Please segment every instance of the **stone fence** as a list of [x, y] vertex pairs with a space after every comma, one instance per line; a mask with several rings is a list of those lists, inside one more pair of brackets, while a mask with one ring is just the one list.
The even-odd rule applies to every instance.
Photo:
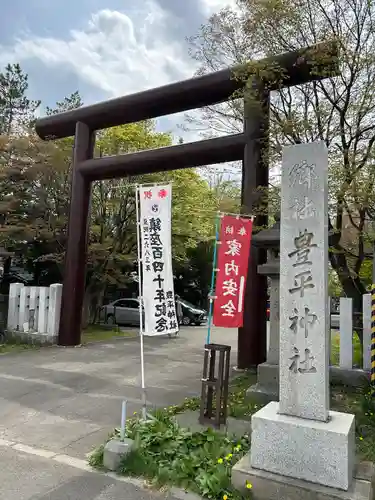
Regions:
[[[360, 342], [354, 323], [353, 300], [349, 298], [340, 298], [340, 304], [339, 313], [331, 315], [330, 370], [330, 379], [332, 383], [343, 384], [354, 387], [360, 387], [369, 379], [371, 368], [371, 294], [364, 294], [363, 299], [363, 309], [361, 330], [363, 346]], [[261, 400], [278, 400], [279, 394], [278, 362], [279, 358], [279, 304], [277, 300], [271, 301], [271, 319], [267, 326], [267, 361], [258, 366], [258, 380], [256, 385], [251, 387], [248, 392], [249, 397], [255, 395]], [[279, 291], [277, 282], [274, 293]]]
[[47, 343], [52, 344], [56, 343], [58, 334], [60, 315], [62, 291], [62, 284], [53, 284], [49, 287], [25, 286], [19, 283], [10, 284], [7, 326], [7, 330], [8, 334], [18, 337], [25, 341], [32, 343]]
[[[339, 334], [332, 331], [331, 354], [331, 364], [337, 364], [341, 369], [348, 370], [359, 368], [361, 365], [365, 372], [370, 372], [371, 368], [371, 294], [365, 294], [363, 298], [362, 331], [363, 339], [363, 349], [362, 351], [358, 336], [355, 334], [353, 324], [353, 308], [352, 299], [348, 298], [340, 298], [339, 327], [338, 326]], [[339, 354], [338, 359], [336, 353], [338, 347]]]

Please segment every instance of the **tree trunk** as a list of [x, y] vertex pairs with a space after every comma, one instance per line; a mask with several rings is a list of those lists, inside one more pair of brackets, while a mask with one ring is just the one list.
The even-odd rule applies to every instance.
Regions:
[[99, 290], [93, 289], [90, 286], [86, 288], [85, 294], [82, 318], [82, 328], [86, 328], [90, 324], [94, 323], [97, 319], [98, 306], [102, 303], [105, 290], [104, 288]]
[[93, 311], [92, 321], [95, 323], [99, 320], [100, 321], [99, 309], [102, 307], [105, 292], [105, 288], [103, 288], [96, 294], [94, 299], [92, 303]]

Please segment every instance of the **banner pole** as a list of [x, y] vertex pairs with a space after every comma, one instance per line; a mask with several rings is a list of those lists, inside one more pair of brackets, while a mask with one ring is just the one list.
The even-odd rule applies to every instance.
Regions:
[[207, 333], [206, 344], [210, 344], [211, 338], [212, 321], [213, 311], [213, 302], [214, 298], [213, 298], [215, 282], [215, 277], [217, 257], [217, 249], [219, 237], [219, 232], [220, 212], [216, 213], [215, 226], [215, 242], [214, 246], [213, 259], [211, 279], [209, 302], [208, 328]]
[[371, 298], [371, 376], [372, 396], [375, 397], [375, 238], [373, 244], [373, 250], [372, 275]]
[[142, 264], [141, 247], [141, 226], [139, 205], [140, 201], [139, 195], [141, 186], [137, 185], [135, 189], [136, 193], [136, 209], [137, 231], [137, 249], [138, 269], [139, 303], [140, 336], [141, 366], [141, 376], [142, 398], [142, 416], [145, 421], [147, 418], [147, 403], [145, 383], [145, 372], [144, 353], [143, 318], [143, 306], [142, 283], [142, 273], [141, 268]]

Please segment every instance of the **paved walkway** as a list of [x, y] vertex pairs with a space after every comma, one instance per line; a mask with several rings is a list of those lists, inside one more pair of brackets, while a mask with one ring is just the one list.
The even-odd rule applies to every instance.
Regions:
[[[39, 491], [34, 493], [25, 486], [25, 494], [16, 498], [57, 500], [61, 498], [78, 499], [118, 499], [104, 488], [84, 496], [77, 485], [77, 494], [55, 493], [57, 486], [39, 472], [56, 468], [56, 476], [68, 491], [87, 477], [93, 477], [93, 473], [85, 471], [82, 475], [87, 453], [103, 441], [108, 434], [120, 420], [121, 400], [128, 399], [128, 415], [141, 409], [139, 339], [127, 339], [75, 348], [48, 348], [35, 352], [27, 352], [16, 355], [0, 356], [0, 454], [0, 479], [2, 484], [20, 488], [27, 483], [24, 467], [33, 475], [42, 477]], [[205, 328], [184, 328], [178, 338], [145, 338], [145, 351], [147, 398], [151, 406], [165, 406], [179, 403], [185, 397], [199, 395]], [[236, 331], [218, 330], [213, 333], [213, 341], [232, 345], [232, 364], [236, 363]], [[109, 490], [120, 489], [122, 500], [152, 499], [138, 488], [140, 495], [109, 485]], [[13, 498], [9, 490], [1, 488], [0, 500]], [[104, 476], [100, 475], [101, 479], [86, 479], [91, 484], [102, 481]], [[7, 462], [16, 464], [8, 474]], [[75, 470], [80, 471], [74, 483]]]
[[3, 442], [0, 448], [0, 500], [142, 500], [195, 500], [199, 497], [185, 493], [181, 491], [159, 492], [149, 490], [141, 480], [116, 476], [112, 473], [103, 473], [91, 470], [83, 460], [75, 459], [60, 454], [55, 457], [47, 457], [35, 454], [42, 452], [33, 448], [21, 450], [21, 445], [13, 445], [18, 448], [5, 447]]

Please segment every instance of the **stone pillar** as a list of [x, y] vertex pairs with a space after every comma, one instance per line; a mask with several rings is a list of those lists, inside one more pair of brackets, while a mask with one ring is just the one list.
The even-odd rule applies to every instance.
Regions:
[[29, 307], [30, 291], [30, 287], [22, 287], [20, 291], [20, 295], [19, 318], [19, 331], [22, 332], [28, 333], [29, 329]]
[[[302, 485], [306, 490], [314, 485], [348, 491], [352, 486], [355, 462], [355, 426], [354, 415], [329, 410], [329, 359], [328, 268], [328, 156], [324, 142], [285, 147], [283, 154], [281, 193], [280, 294], [280, 364], [279, 368], [280, 386], [280, 403], [271, 402], [252, 416], [252, 429], [250, 463], [252, 470], [271, 474], [275, 483], [279, 484], [277, 477], [303, 481]], [[255, 485], [253, 490], [255, 498], [261, 498], [262, 490]]]
[[254, 245], [268, 249], [268, 257], [266, 263], [258, 266], [258, 273], [269, 277], [270, 281], [270, 307], [269, 330], [269, 343], [266, 362], [258, 365], [257, 372], [257, 383], [249, 388], [247, 392], [248, 397], [261, 403], [266, 403], [273, 400], [278, 402], [279, 394], [279, 320], [280, 316], [279, 305], [279, 295], [280, 291], [279, 280], [280, 267], [279, 256], [280, 230], [280, 223], [279, 216], [276, 216], [276, 222], [272, 228], [260, 232], [253, 237]]
[[29, 313], [29, 331], [32, 332], [37, 332], [38, 330], [37, 325], [38, 327], [38, 313], [39, 291], [39, 287], [35, 286], [31, 286], [30, 289]]
[[48, 320], [47, 331], [49, 339], [48, 340], [56, 343], [58, 334], [59, 328], [62, 294], [62, 284], [54, 284], [50, 286], [49, 299]]
[[49, 287], [39, 287], [39, 300], [37, 320], [38, 320], [37, 327], [37, 331], [41, 334], [46, 334], [47, 332], [48, 319], [49, 299]]
[[21, 283], [11, 283], [9, 289], [9, 302], [8, 311], [7, 328], [9, 332], [14, 331], [20, 328], [19, 319], [20, 297], [20, 290], [25, 286]]

